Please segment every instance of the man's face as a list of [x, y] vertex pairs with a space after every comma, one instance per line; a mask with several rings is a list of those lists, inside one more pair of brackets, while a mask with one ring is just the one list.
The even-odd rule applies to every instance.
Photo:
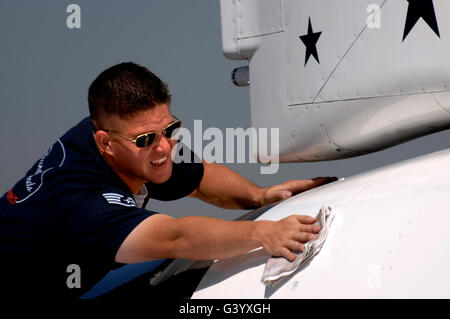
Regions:
[[[144, 148], [139, 148], [132, 142], [123, 138], [112, 132], [109, 132], [111, 139], [110, 145], [111, 151], [108, 155], [108, 162], [116, 172], [126, 183], [130, 188], [130, 185], [141, 185], [146, 182], [150, 182], [158, 184], [165, 182], [171, 177], [172, 169], [171, 148], [176, 145], [176, 141], [164, 137], [162, 133], [158, 133], [156, 139], [152, 145]], [[127, 119], [122, 119], [116, 116], [108, 118], [107, 128], [124, 136], [133, 139], [144, 133], [160, 130], [176, 120], [171, 114], [168, 105], [162, 104], [151, 109], [139, 112]]]

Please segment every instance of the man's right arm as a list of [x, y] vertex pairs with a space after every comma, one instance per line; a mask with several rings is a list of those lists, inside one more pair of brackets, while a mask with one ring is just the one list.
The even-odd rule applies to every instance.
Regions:
[[131, 263], [166, 258], [181, 258], [193, 260], [209, 260], [222, 259], [236, 256], [262, 246], [270, 254], [276, 256], [282, 256], [292, 261], [296, 259], [293, 251], [302, 251], [303, 244], [313, 239], [320, 230], [320, 226], [313, 225], [317, 219], [307, 216], [293, 215], [278, 221], [230, 221], [207, 217], [194, 216], [179, 218], [175, 218], [161, 214], [156, 214], [149, 217], [139, 224], [127, 237], [121, 245], [116, 255], [116, 262]]

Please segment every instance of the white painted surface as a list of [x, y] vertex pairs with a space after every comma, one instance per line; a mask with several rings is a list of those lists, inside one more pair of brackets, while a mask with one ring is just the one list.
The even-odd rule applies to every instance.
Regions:
[[450, 298], [450, 210], [447, 205], [450, 195], [450, 149], [354, 176], [298, 195], [279, 204], [257, 219], [278, 220], [292, 214], [315, 215], [323, 205], [331, 205], [336, 213], [329, 234], [321, 251], [305, 269], [293, 275], [274, 289], [265, 287], [260, 281], [268, 255], [261, 249], [233, 258], [215, 262], [202, 280], [192, 298]]

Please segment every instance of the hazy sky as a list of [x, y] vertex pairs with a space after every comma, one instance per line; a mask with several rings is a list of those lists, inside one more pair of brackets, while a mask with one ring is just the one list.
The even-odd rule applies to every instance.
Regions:
[[[220, 13], [218, 0], [202, 0], [80, 1], [46, 1], [0, 0], [0, 32], [1, 36], [0, 53], [0, 88], [1, 104], [0, 131], [1, 167], [0, 190], [2, 194], [11, 188], [58, 137], [88, 114], [87, 90], [92, 80], [103, 70], [112, 65], [125, 61], [132, 61], [147, 67], [168, 83], [173, 97], [172, 112], [183, 120], [185, 126], [192, 129], [194, 119], [203, 119], [203, 127], [234, 128], [251, 126], [248, 88], [240, 88], [233, 86], [230, 80], [231, 71], [236, 67], [247, 63], [227, 60], [221, 53]], [[277, 175], [260, 175], [259, 164], [226, 164], [259, 185], [266, 186], [292, 178], [311, 178], [317, 176], [332, 176], [347, 177], [366, 170], [411, 157], [447, 148], [450, 144], [450, 131], [445, 131], [376, 153], [357, 158], [319, 163], [298, 163], [282, 164]], [[151, 201], [147, 208], [175, 216], [196, 215], [205, 215], [231, 219], [238, 217], [242, 211], [229, 211], [217, 208], [194, 199], [187, 199], [166, 203]], [[81, 9], [81, 29], [69, 29], [66, 25], [66, 7], [71, 3], [77, 3]]]

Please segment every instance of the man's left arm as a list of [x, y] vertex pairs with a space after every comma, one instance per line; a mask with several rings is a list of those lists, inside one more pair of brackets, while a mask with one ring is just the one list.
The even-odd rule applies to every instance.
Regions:
[[252, 209], [263, 206], [267, 204], [288, 198], [294, 194], [299, 193], [324, 184], [337, 180], [335, 177], [320, 177], [308, 180], [292, 180], [269, 187], [260, 187], [244, 177], [223, 165], [203, 161], [204, 169], [203, 177], [198, 188], [188, 196], [200, 199], [204, 201], [222, 208], [235, 209]]

